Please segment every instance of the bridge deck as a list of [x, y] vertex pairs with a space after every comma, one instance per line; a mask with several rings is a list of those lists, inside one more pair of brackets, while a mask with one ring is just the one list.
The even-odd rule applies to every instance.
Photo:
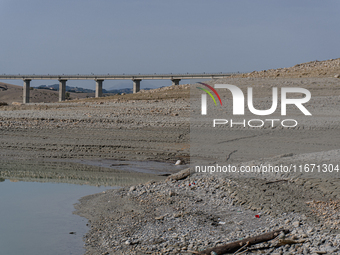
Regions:
[[215, 79], [227, 77], [233, 73], [210, 73], [196, 74], [192, 74], [186, 73], [188, 74], [133, 74], [111, 75], [110, 74], [104, 75], [93, 74], [87, 75], [89, 74], [81, 75], [83, 74], [69, 75], [46, 75], [24, 74], [13, 75], [11, 74], [4, 74], [0, 75], [0, 79], [18, 79], [45, 80], [52, 79], [59, 80], [87, 80], [91, 79], [94, 80], [98, 79], [109, 80], [125, 80], [142, 79], [140, 80], [147, 79], [170, 79], [168, 80], [177, 79]]
[[141, 74], [133, 75], [129, 74], [115, 75], [106, 74], [108, 75], [95, 75], [97, 74], [83, 75], [79, 74], [73, 75], [52, 75], [48, 74], [46, 75], [24, 74], [13, 75], [9, 74], [4, 74], [0, 75], [0, 80], [9, 79], [21, 79], [24, 81], [23, 90], [23, 103], [29, 103], [30, 99], [30, 80], [59, 80], [59, 101], [64, 101], [66, 93], [66, 80], [96, 80], [96, 88], [95, 97], [102, 97], [102, 88], [104, 80], [133, 80], [133, 93], [137, 93], [140, 89], [140, 81], [145, 79], [158, 80], [168, 79], [172, 81], [174, 85], [179, 85], [180, 80], [185, 79], [213, 79], [224, 78], [229, 76], [233, 73], [210, 73], [192, 74], [186, 73], [188, 74]]

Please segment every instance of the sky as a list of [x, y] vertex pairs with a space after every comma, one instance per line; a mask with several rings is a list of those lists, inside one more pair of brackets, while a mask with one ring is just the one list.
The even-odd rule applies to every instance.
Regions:
[[[289, 67], [296, 64], [316, 60], [323, 60], [340, 57], [340, 35], [339, 31], [340, 19], [340, 1], [334, 0], [315, 1], [311, 0], [240, 0], [236, 1], [226, 0], [173, 0], [169, 1], [159, 0], [61, 0], [57, 1], [39, 0], [0, 0], [0, 73], [5, 74], [129, 74], [227, 72], [248, 72], [283, 67]], [[67, 85], [91, 88], [95, 87], [95, 81], [68, 81]], [[104, 88], [126, 85], [132, 86], [132, 81], [103, 81]], [[146, 86], [170, 85], [171, 81], [146, 81], [141, 81], [141, 87]], [[57, 83], [57, 81], [31, 81], [32, 86]], [[4, 82], [22, 85], [22, 80], [1, 80]]]

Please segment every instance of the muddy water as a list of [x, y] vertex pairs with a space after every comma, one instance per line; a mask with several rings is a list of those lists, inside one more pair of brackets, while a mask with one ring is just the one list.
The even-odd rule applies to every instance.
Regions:
[[[111, 166], [116, 164], [127, 167], [120, 162], [116, 163], [110, 163], [111, 168], [99, 167], [97, 162], [92, 165], [66, 162], [37, 162], [33, 161], [18, 162], [4, 161], [0, 162], [0, 217], [1, 221], [0, 234], [0, 253], [9, 255], [26, 254], [84, 254], [82, 237], [88, 230], [86, 219], [73, 214], [75, 204], [81, 197], [121, 186], [132, 185], [153, 179], [158, 180], [165, 177], [153, 174], [143, 173], [139, 170], [135, 172], [131, 169], [126, 171], [116, 170]], [[168, 170], [164, 169], [159, 174], [166, 174]]]

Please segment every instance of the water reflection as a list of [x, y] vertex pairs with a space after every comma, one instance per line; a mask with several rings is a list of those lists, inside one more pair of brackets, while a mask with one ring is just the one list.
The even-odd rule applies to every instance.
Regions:
[[97, 162], [76, 162], [28, 161], [19, 161], [1, 160], [0, 165], [0, 219], [2, 219], [0, 231], [0, 240], [1, 254], [13, 255], [22, 254], [30, 255], [41, 254], [84, 254], [82, 237], [88, 230], [86, 226], [87, 220], [71, 213], [75, 210], [73, 206], [83, 196], [101, 192], [109, 188], [118, 188], [118, 186], [134, 185], [152, 180], [164, 179], [166, 177], [140, 171], [130, 172], [115, 169], [112, 165], [106, 167], [99, 166]]
[[[71, 213], [74, 209], [73, 205], [81, 197], [106, 190], [108, 188], [84, 185], [80, 185], [60, 183], [45, 183], [14, 181], [6, 180], [0, 183], [0, 202], [1, 206], [0, 213], [1, 222], [0, 235], [0, 244], [1, 250], [0, 254], [12, 255], [23, 254], [27, 255], [46, 254], [54, 255], [65, 254], [84, 254], [84, 245], [82, 237], [89, 230], [86, 226], [87, 220]], [[75, 234], [70, 234], [70, 232], [75, 232]]]

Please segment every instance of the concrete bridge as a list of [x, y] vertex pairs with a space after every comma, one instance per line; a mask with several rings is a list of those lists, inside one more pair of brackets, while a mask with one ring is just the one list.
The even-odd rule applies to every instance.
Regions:
[[125, 75], [127, 74], [119, 75], [97, 75], [93, 74], [89, 75], [79, 75], [81, 74], [73, 75], [34, 75], [8, 75], [6, 74], [0, 75], [0, 80], [5, 79], [22, 79], [24, 83], [23, 88], [23, 103], [29, 103], [30, 93], [30, 80], [59, 80], [59, 101], [64, 101], [66, 93], [66, 84], [67, 80], [95, 80], [96, 84], [95, 97], [102, 97], [102, 88], [104, 80], [133, 80], [133, 93], [137, 93], [140, 89], [140, 83], [143, 79], [158, 80], [162, 80], [166, 79], [171, 80], [173, 85], [179, 85], [179, 82], [183, 79], [213, 79], [224, 78], [229, 76], [233, 73], [204, 73], [192, 74], [189, 73], [185, 74], [152, 74]]

